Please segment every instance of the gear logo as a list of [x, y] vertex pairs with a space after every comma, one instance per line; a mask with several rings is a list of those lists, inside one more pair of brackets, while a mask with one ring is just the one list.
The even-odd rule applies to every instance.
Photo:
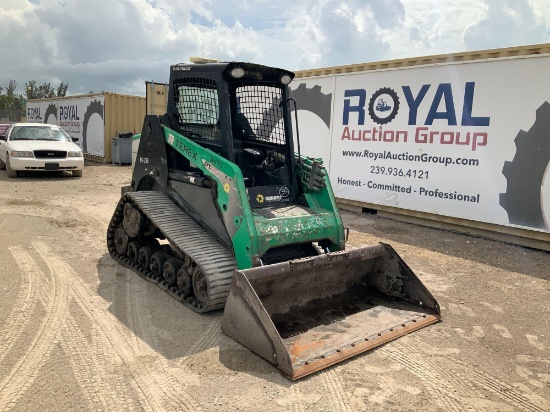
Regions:
[[[326, 94], [321, 91], [321, 86], [318, 85], [308, 88], [304, 82], [295, 89], [290, 89], [290, 98], [294, 98], [297, 103], [298, 110], [303, 110], [308, 111], [318, 116], [330, 130], [331, 109], [332, 103], [332, 93]], [[271, 131], [279, 122], [282, 118], [282, 111], [273, 109], [278, 107], [279, 101], [274, 99], [270, 110], [265, 112], [261, 121], [261, 130]], [[291, 112], [295, 110], [295, 105], [290, 105]]]
[[88, 139], [90, 132], [88, 129], [88, 124], [92, 115], [96, 114], [100, 116], [103, 121], [104, 119], [104, 108], [102, 102], [98, 100], [93, 100], [87, 108], [86, 113], [85, 111], [82, 127], [82, 148], [84, 152], [88, 152]]
[[230, 189], [230, 187], [229, 183], [225, 183], [223, 186], [225, 192], [228, 193], [229, 193]]
[[527, 132], [520, 130], [515, 139], [516, 152], [512, 161], [506, 161], [501, 171], [507, 180], [507, 191], [500, 194], [500, 205], [506, 210], [510, 223], [518, 225], [550, 230], [550, 208], [547, 204], [545, 217], [544, 199], [548, 200], [550, 194], [543, 191], [550, 191], [550, 185], [544, 181], [550, 179], [550, 103], [546, 101], [537, 109], [535, 122]]
[[368, 107], [369, 115], [374, 122], [382, 125], [391, 122], [396, 116], [399, 110], [399, 98], [397, 94], [392, 88], [385, 87], [376, 91], [371, 97]]
[[[50, 103], [47, 108], [45, 112], [45, 114], [43, 118], [43, 122], [46, 124], [51, 124], [56, 125], [57, 123], [57, 111], [58, 111], [57, 107], [55, 103]], [[50, 116], [53, 116], [53, 119], [50, 119]]]
[[[321, 86], [317, 85], [311, 88], [307, 88], [305, 83], [301, 83], [297, 88], [290, 91], [290, 97], [294, 98], [298, 103], [298, 110], [306, 110], [316, 114], [326, 125], [330, 130], [331, 107], [332, 103], [332, 93], [326, 94], [321, 91]], [[294, 108], [290, 109], [294, 111]]]
[[259, 203], [263, 203], [265, 199], [263, 195], [262, 194], [258, 194], [256, 198], [256, 201]]

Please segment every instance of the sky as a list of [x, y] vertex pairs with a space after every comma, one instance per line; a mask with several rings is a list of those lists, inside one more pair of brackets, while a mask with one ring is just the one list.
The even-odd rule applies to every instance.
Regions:
[[22, 93], [26, 82], [35, 79], [38, 85], [48, 81], [55, 89], [62, 81], [69, 84], [68, 96], [100, 91], [145, 96], [145, 81], [168, 82], [170, 64], [188, 62], [191, 55], [230, 61], [246, 61], [294, 70], [300, 70], [421, 56], [545, 43], [550, 43], [550, 0], [239, 0], [0, 0], [0, 87], [6, 87], [12, 78], [17, 82], [17, 92]]

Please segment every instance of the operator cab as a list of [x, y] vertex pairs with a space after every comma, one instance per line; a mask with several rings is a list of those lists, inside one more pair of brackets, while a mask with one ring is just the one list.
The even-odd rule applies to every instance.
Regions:
[[[254, 209], [296, 203], [296, 184], [294, 151], [288, 99], [289, 95], [288, 86], [294, 76], [292, 72], [254, 64], [233, 62], [229, 63], [175, 65], [171, 69], [171, 87], [167, 111], [177, 119], [182, 134], [233, 162], [239, 166], [242, 172], [250, 203]], [[186, 163], [177, 165], [178, 169], [193, 171], [194, 165], [181, 157], [176, 161]]]

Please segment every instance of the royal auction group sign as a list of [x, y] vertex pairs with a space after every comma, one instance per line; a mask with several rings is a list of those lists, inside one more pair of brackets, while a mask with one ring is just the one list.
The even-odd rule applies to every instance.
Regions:
[[329, 169], [329, 173], [336, 197], [504, 225], [518, 226], [550, 232], [550, 81], [550, 56], [543, 55], [445, 64], [297, 79], [291, 91], [298, 104], [300, 135], [304, 153], [323, 158]]

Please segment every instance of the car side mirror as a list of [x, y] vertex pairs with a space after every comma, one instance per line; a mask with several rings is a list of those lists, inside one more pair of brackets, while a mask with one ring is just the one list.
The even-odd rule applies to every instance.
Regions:
[[6, 136], [4, 135], [0, 135], [0, 140], [2, 141], [6, 141]]
[[73, 137], [71, 137], [72, 142], [76, 142], [75, 143], [79, 141], [79, 138]]

